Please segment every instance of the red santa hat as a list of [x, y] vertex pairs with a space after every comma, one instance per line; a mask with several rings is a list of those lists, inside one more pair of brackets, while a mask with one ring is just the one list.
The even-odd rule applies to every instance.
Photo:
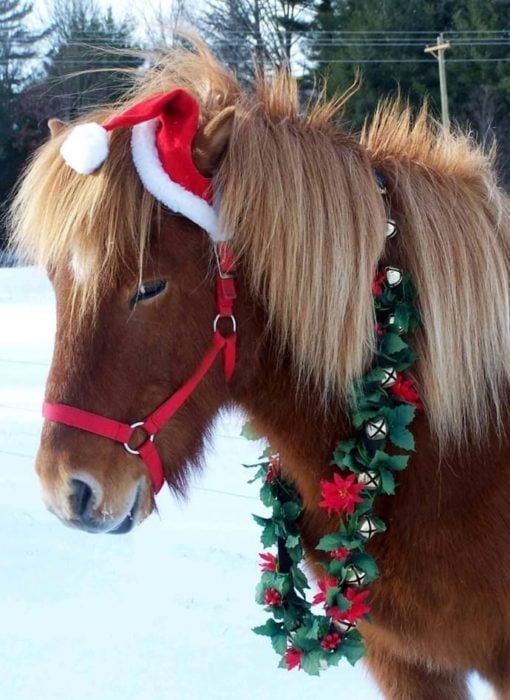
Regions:
[[173, 211], [182, 214], [208, 232], [214, 242], [223, 238], [218, 228], [217, 215], [212, 202], [213, 196], [211, 179], [203, 176], [196, 167], [192, 158], [192, 144], [198, 128], [199, 106], [195, 98], [184, 89], [175, 89], [170, 92], [147, 99], [110, 118], [102, 125], [95, 123], [84, 123], [73, 128], [61, 146], [60, 152], [66, 163], [79, 173], [86, 175], [96, 171], [108, 156], [109, 144], [107, 132], [117, 128], [132, 128], [131, 147], [134, 165], [145, 188], [159, 201]]

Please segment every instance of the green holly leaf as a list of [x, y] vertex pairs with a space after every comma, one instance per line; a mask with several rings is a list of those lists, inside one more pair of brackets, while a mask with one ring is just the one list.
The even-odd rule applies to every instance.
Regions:
[[262, 573], [260, 581], [265, 588], [271, 588], [276, 586], [277, 572], [267, 571]]
[[356, 446], [357, 442], [356, 438], [349, 438], [338, 443], [337, 448], [336, 446], [336, 451], [340, 453], [348, 453], [352, 451]]
[[361, 409], [354, 412], [352, 416], [352, 421], [353, 425], [356, 429], [360, 429], [368, 419], [374, 418], [380, 414], [380, 408], [378, 407], [367, 409]]
[[272, 575], [272, 579], [266, 579], [271, 583], [266, 584], [266, 588], [269, 587], [274, 588], [281, 594], [282, 598], [286, 596], [292, 589], [292, 583], [289, 574], [276, 573], [272, 572], [265, 572], [262, 577], [262, 581], [264, 581], [264, 576], [268, 573]]
[[304, 652], [301, 661], [301, 665], [303, 669], [307, 674], [315, 676], [320, 676], [320, 667], [322, 656], [322, 650], [312, 650], [314, 651]]
[[370, 555], [365, 552], [354, 552], [351, 557], [350, 562], [365, 572], [368, 577], [373, 581], [379, 574], [378, 567], [374, 559]]
[[341, 646], [342, 654], [353, 667], [365, 654], [366, 652], [363, 642], [360, 636], [353, 631], [347, 635], [342, 642]]
[[327, 570], [329, 575], [334, 576], [337, 578], [343, 578], [344, 572], [344, 564], [340, 560], [336, 559], [332, 559], [327, 566]]
[[321, 625], [319, 624], [319, 620], [316, 616], [307, 630], [305, 635], [307, 639], [314, 640], [318, 640], [319, 636], [321, 636]]
[[369, 470], [374, 471], [378, 471], [381, 467], [385, 467], [389, 456], [385, 452], [381, 450], [376, 450], [373, 456], [368, 465]]
[[323, 658], [325, 659], [329, 666], [337, 666], [340, 661], [344, 656], [340, 645], [338, 649], [332, 652], [325, 653]]
[[258, 471], [257, 471], [252, 479], [247, 482], [247, 483], [251, 484], [260, 479], [266, 479], [267, 473], [267, 469], [265, 464], [261, 466], [258, 462], [257, 464], [250, 464], [252, 465], [243, 464], [242, 466], [249, 469], [259, 467]]
[[385, 465], [389, 469], [396, 471], [401, 471], [406, 468], [410, 458], [409, 455], [387, 455], [388, 458]]
[[342, 536], [338, 533], [332, 533], [322, 537], [316, 547], [317, 550], [329, 552], [338, 549], [342, 544], [343, 540]]
[[332, 463], [336, 465], [341, 468], [345, 468], [351, 471], [357, 471], [359, 470], [357, 466], [352, 452], [341, 452], [337, 450], [333, 453], [333, 458]]
[[376, 528], [378, 533], [384, 532], [388, 529], [384, 521], [380, 518], [376, 516], [372, 515], [371, 519]]
[[310, 588], [308, 580], [306, 576], [300, 568], [296, 566], [293, 566], [291, 571], [295, 588], [303, 595], [305, 594], [305, 590]]
[[292, 535], [292, 534], [287, 537], [286, 544], [287, 548], [290, 549], [295, 547], [301, 544], [300, 536], [296, 535]]
[[305, 622], [293, 633], [292, 638], [293, 645], [305, 652], [310, 651], [317, 647], [318, 626], [317, 629], [317, 633], [314, 637], [315, 632], [314, 623]]
[[401, 426], [397, 426], [392, 429], [389, 436], [391, 441], [395, 446], [408, 451], [415, 451], [415, 443], [413, 434], [405, 427]]
[[267, 507], [273, 507], [277, 502], [277, 500], [273, 494], [273, 489], [270, 483], [266, 483], [261, 487], [260, 492], [260, 498], [263, 504]]
[[388, 495], [394, 495], [395, 491], [395, 480], [392, 473], [386, 469], [381, 469], [380, 472], [381, 482], [381, 486], [382, 492]]
[[365, 377], [365, 381], [371, 383], [379, 385], [381, 381], [385, 378], [386, 374], [382, 367], [376, 367], [370, 371]]
[[283, 620], [286, 631], [291, 631], [295, 629], [298, 623], [301, 616], [301, 609], [293, 605], [288, 605], [282, 609], [283, 615]]
[[361, 503], [356, 506], [355, 513], [355, 517], [358, 518], [365, 514], [369, 513], [373, 509], [374, 494], [371, 495], [367, 494]]
[[334, 586], [327, 589], [326, 596], [326, 600], [328, 607], [334, 607], [337, 603], [337, 599], [343, 596], [339, 596], [340, 592], [340, 587]]
[[294, 521], [298, 518], [301, 513], [302, 509], [300, 505], [296, 503], [292, 502], [288, 502], [283, 504], [282, 508], [285, 518], [290, 521]]
[[339, 593], [336, 597], [335, 603], [341, 612], [345, 612], [350, 609], [351, 605], [351, 602], [344, 596], [340, 594]]
[[391, 355], [395, 353], [399, 352], [408, 348], [408, 346], [397, 333], [389, 331], [384, 334], [382, 339], [381, 346], [381, 351], [386, 355]]
[[409, 425], [415, 417], [416, 409], [411, 404], [402, 404], [391, 409], [386, 409], [389, 422], [391, 427], [403, 426], [405, 427]]
[[252, 628], [253, 632], [258, 635], [272, 637], [279, 634], [283, 632], [283, 627], [281, 623], [277, 623], [271, 618], [266, 621], [266, 624]]
[[275, 525], [272, 521], [267, 524], [264, 527], [261, 534], [261, 541], [264, 548], [272, 547], [277, 541], [277, 537]]
[[283, 656], [285, 654], [287, 647], [287, 636], [286, 632], [281, 632], [271, 636], [271, 642], [272, 646], [276, 653]]
[[404, 333], [408, 333], [415, 330], [419, 321], [417, 314], [416, 314], [412, 305], [408, 303], [399, 304], [395, 311], [395, 318], [396, 324], [402, 328]]
[[266, 587], [261, 580], [257, 585], [256, 587], [255, 594], [255, 599], [256, 603], [260, 604], [264, 604], [264, 594]]

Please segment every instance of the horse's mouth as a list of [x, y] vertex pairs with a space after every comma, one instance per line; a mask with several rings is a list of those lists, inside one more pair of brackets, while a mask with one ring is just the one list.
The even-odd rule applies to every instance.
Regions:
[[127, 515], [118, 526], [113, 529], [107, 531], [107, 534], [126, 534], [132, 530], [136, 523], [136, 517], [140, 508], [141, 485], [139, 485], [137, 489], [134, 501]]

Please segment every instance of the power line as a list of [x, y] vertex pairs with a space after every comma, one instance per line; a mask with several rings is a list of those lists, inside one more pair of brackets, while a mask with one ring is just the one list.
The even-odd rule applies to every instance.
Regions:
[[[194, 485], [190, 485], [189, 490], [200, 491], [217, 495], [222, 495], [230, 497], [239, 498], [245, 500], [251, 500], [260, 502], [257, 497], [241, 494], [234, 492], [224, 491], [220, 489], [216, 489]], [[22, 453], [0, 449], [0, 454], [26, 459], [33, 461], [35, 460], [35, 455], [30, 455]]]
[[[311, 66], [318, 64], [402, 64], [410, 63], [415, 64], [420, 63], [433, 64], [433, 59], [415, 59], [411, 58], [407, 59], [380, 58], [366, 59], [351, 58], [347, 59], [315, 59], [311, 58], [308, 62]], [[503, 63], [510, 62], [510, 57], [508, 58], [463, 58], [449, 59], [448, 63]], [[75, 67], [78, 68], [90, 66], [90, 62], [86, 61], [61, 61], [53, 61], [54, 65], [63, 64], [69, 66], [69, 70]], [[59, 76], [52, 76], [43, 80], [42, 83], [54, 81], [58, 79], [72, 78], [76, 76], [63, 74]], [[118, 64], [106, 67], [105, 72], [114, 72], [117, 70], [123, 70], [121, 65], [129, 65], [116, 62]], [[5, 65], [11, 62], [7, 60], [0, 60], [0, 65]], [[237, 65], [241, 66], [243, 65], [240, 61]], [[309, 64], [300, 63], [301, 66]]]

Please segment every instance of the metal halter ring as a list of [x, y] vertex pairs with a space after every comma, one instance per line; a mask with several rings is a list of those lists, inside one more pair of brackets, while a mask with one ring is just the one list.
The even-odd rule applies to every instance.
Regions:
[[236, 321], [234, 315], [224, 315], [218, 314], [215, 318], [213, 324], [213, 331], [216, 332], [217, 330], [218, 321], [223, 318], [225, 318], [229, 319], [232, 323], [232, 333], [236, 333], [237, 328]]
[[[140, 454], [139, 450], [134, 449], [130, 447], [128, 443], [122, 443], [127, 452], [133, 455], [138, 455]], [[129, 426], [133, 429], [144, 426], [144, 421], [140, 421], [132, 424]], [[147, 433], [149, 442], [154, 442], [155, 434], [149, 434]]]

